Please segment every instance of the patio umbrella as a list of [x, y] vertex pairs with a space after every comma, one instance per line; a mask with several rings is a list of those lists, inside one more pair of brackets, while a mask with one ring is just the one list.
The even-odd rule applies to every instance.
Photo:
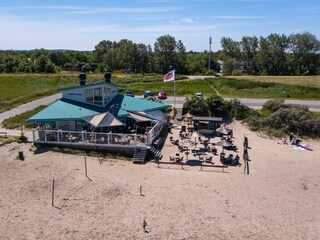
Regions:
[[220, 146], [227, 147], [232, 146], [232, 142], [231, 144], [230, 142], [225, 140], [220, 140], [222, 141], [217, 141], [219, 142], [215, 143], [216, 146]]
[[[190, 140], [183, 140], [179, 142], [180, 147], [181, 146], [188, 147], [188, 148], [194, 146], [195, 144], [196, 143]], [[188, 151], [183, 152], [186, 154], [186, 159], [188, 162], [188, 155], [191, 153]]]
[[102, 127], [111, 127], [120, 126], [124, 126], [125, 124], [119, 120], [113, 115], [110, 112], [106, 112], [101, 114], [88, 116], [82, 118], [83, 120], [87, 122], [93, 126], [97, 128]]
[[195, 131], [194, 131], [192, 135], [193, 138], [194, 136], [195, 140], [195, 147], [197, 144], [197, 138], [205, 136], [199, 132]]
[[190, 140], [184, 139], [186, 140], [183, 140], [179, 141], [179, 145], [181, 146], [188, 147], [188, 148], [194, 146], [195, 144], [196, 143]]
[[229, 129], [226, 128], [223, 126], [215, 130], [218, 132], [222, 134], [227, 135], [229, 133]]
[[193, 114], [187, 113], [182, 116], [185, 118], [193, 118], [195, 116], [191, 115]]

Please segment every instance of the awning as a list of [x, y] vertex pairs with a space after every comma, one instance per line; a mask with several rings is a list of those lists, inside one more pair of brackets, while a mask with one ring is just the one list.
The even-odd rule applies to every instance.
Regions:
[[199, 123], [208, 124], [209, 124], [209, 121], [199, 121]]
[[109, 112], [105, 113], [103, 113], [101, 114], [84, 117], [82, 119], [87, 122], [93, 126], [97, 128], [102, 127], [111, 127], [120, 126], [124, 126], [125, 124], [123, 123], [115, 117]]
[[131, 112], [128, 112], [130, 117], [131, 117], [138, 122], [142, 122], [153, 121], [159, 122], [158, 121], [149, 117], [145, 115], [144, 116], [142, 115]]

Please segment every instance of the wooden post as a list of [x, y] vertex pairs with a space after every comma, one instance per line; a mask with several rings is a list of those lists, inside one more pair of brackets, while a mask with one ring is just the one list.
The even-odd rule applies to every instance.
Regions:
[[200, 166], [201, 166], [201, 172], [203, 170], [202, 167], [202, 162]]
[[158, 168], [160, 168], [159, 164], [159, 160], [157, 160]]
[[182, 171], [184, 168], [183, 167], [183, 163], [181, 161], [181, 167]]
[[142, 197], [142, 186], [140, 186], [140, 194]]
[[54, 206], [54, 189], [55, 185], [55, 181], [53, 178], [52, 185], [52, 206]]
[[87, 172], [87, 167], [86, 156], [85, 158], [85, 175], [88, 179]]
[[247, 173], [249, 176], [249, 161], [247, 159], [246, 163], [247, 161]]
[[88, 178], [91, 182], [92, 180], [88, 177], [87, 172], [87, 165], [86, 156], [85, 158], [85, 174], [86, 178]]

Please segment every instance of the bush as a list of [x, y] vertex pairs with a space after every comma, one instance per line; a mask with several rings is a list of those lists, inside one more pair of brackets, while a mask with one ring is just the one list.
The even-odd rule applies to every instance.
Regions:
[[18, 139], [19, 141], [23, 142], [27, 142], [28, 141], [28, 137], [24, 136], [26, 135], [21, 134]]
[[309, 111], [307, 107], [298, 105], [288, 105], [284, 104], [279, 101], [269, 101], [263, 107], [264, 111], [269, 111], [269, 115], [258, 117], [256, 118], [250, 117], [246, 120], [251, 130], [261, 130], [266, 132], [271, 135], [275, 136], [279, 136], [285, 134], [289, 134], [290, 132], [294, 132], [301, 136], [318, 137], [320, 134], [320, 119], [316, 117]]

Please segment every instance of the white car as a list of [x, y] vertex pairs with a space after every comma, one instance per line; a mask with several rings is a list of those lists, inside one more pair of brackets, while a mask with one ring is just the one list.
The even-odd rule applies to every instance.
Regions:
[[203, 98], [203, 94], [201, 93], [196, 93], [196, 97], [202, 99]]

